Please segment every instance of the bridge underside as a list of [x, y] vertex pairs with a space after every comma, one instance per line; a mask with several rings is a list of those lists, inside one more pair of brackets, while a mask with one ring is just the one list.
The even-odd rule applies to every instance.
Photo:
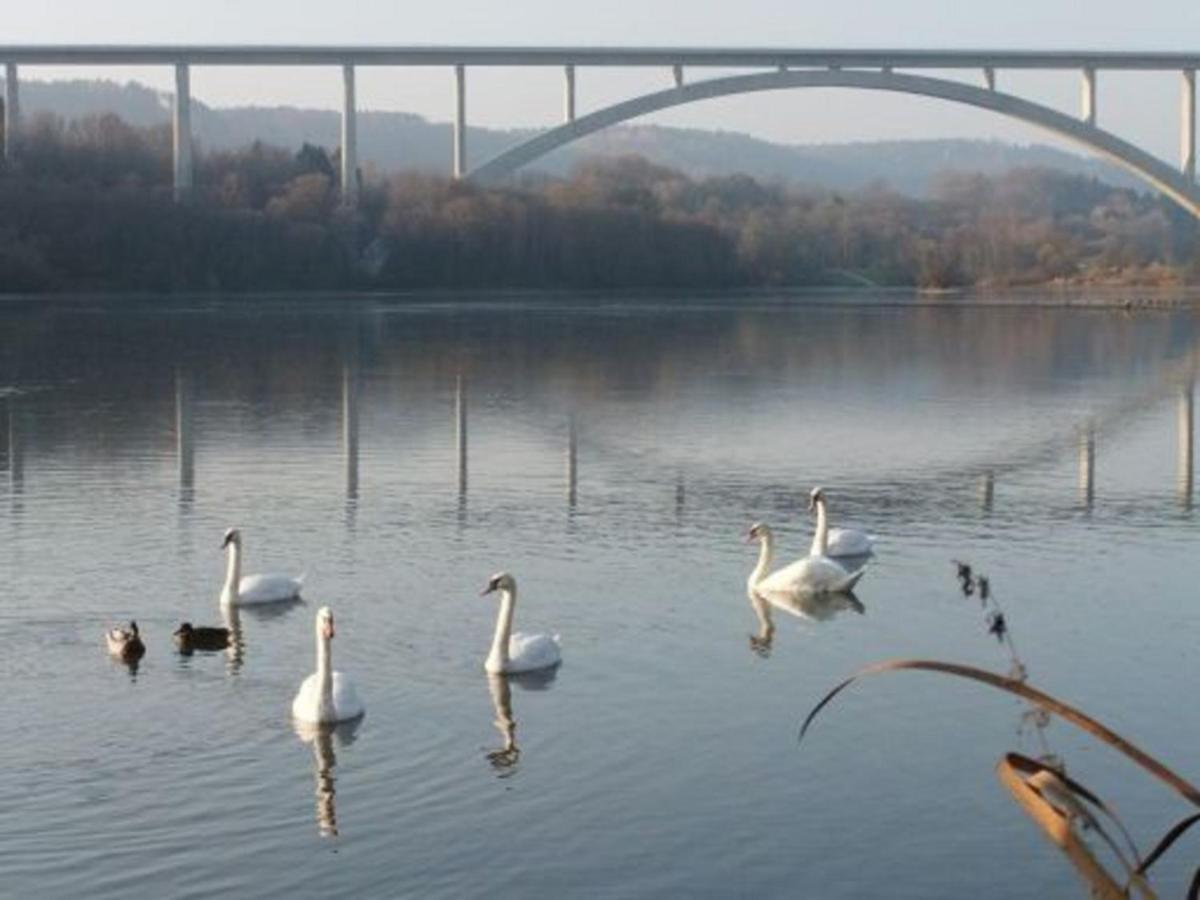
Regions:
[[1192, 180], [1158, 158], [1086, 120], [1078, 119], [1013, 95], [940, 78], [883, 71], [816, 69], [779, 71], [717, 78], [689, 83], [624, 101], [566, 122], [504, 152], [467, 173], [467, 178], [482, 183], [496, 183], [541, 156], [594, 132], [657, 111], [702, 100], [745, 93], [796, 88], [841, 88], [888, 91], [931, 97], [987, 109], [1039, 127], [1070, 140], [1113, 161], [1144, 180], [1192, 214], [1200, 219], [1200, 191]]

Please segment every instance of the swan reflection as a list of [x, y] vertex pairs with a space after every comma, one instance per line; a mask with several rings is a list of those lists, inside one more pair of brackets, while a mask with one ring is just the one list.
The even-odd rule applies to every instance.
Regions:
[[337, 837], [339, 833], [335, 804], [336, 780], [333, 771], [337, 764], [335, 745], [344, 748], [353, 743], [361, 719], [342, 723], [320, 725], [293, 720], [293, 725], [297, 735], [303, 742], [310, 744], [313, 752], [315, 784], [315, 805], [318, 833], [323, 837]]
[[241, 621], [240, 608], [235, 606], [223, 606], [221, 608], [222, 623], [229, 633], [229, 640], [225, 650], [227, 660], [226, 668], [230, 675], [237, 674], [243, 663], [245, 649]]
[[527, 691], [543, 691], [549, 689], [558, 675], [558, 667], [538, 671], [507, 675], [490, 673], [486, 676], [495, 716], [494, 724], [501, 736], [502, 744], [500, 749], [486, 751], [485, 756], [499, 777], [504, 778], [515, 774], [520, 757], [520, 750], [516, 743], [516, 721], [512, 708], [512, 685], [514, 684]]
[[848, 610], [865, 615], [865, 607], [852, 592], [833, 594], [818, 594], [751, 591], [749, 595], [750, 604], [759, 624], [758, 633], [749, 636], [749, 645], [752, 652], [763, 658], [770, 657], [775, 631], [772, 610], [779, 610], [802, 619], [820, 622], [828, 621]]
[[511, 686], [507, 677], [501, 675], [487, 674], [488, 686], [495, 713], [495, 725], [500, 732], [503, 740], [502, 749], [487, 752], [486, 757], [493, 768], [503, 777], [512, 773], [519, 759], [520, 752], [515, 741], [516, 722], [512, 712], [511, 699]]

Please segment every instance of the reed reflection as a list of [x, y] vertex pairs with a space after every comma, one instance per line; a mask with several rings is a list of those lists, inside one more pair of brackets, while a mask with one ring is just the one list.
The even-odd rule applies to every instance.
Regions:
[[313, 753], [315, 789], [315, 811], [318, 833], [321, 837], [339, 837], [336, 803], [336, 779], [334, 772], [337, 762], [335, 744], [344, 749], [353, 743], [361, 719], [329, 725], [319, 725], [294, 721], [293, 725], [297, 735], [303, 742], [309, 744]]

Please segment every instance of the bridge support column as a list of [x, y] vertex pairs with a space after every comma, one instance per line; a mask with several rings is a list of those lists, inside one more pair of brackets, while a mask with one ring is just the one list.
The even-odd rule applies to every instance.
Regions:
[[1081, 95], [1081, 117], [1088, 125], [1095, 126], [1097, 101], [1096, 92], [1096, 73], [1094, 68], [1087, 67], [1082, 70]]
[[1188, 184], [1194, 183], [1196, 178], [1196, 81], [1194, 69], [1187, 69], [1182, 71], [1181, 98], [1181, 170]]
[[15, 63], [6, 63], [5, 68], [4, 123], [4, 158], [10, 161], [16, 159], [20, 127], [20, 110], [18, 68]]
[[564, 121], [568, 123], [575, 121], [575, 67], [569, 64], [564, 67]]
[[994, 91], [996, 88], [996, 77], [994, 68], [990, 67], [985, 67], [983, 70], [985, 85], [989, 91]]
[[358, 171], [355, 81], [355, 69], [353, 65], [343, 65], [343, 105], [341, 123], [341, 167], [340, 174], [342, 198], [343, 205], [351, 207], [356, 205], [358, 197]]
[[455, 66], [455, 114], [453, 144], [453, 178], [460, 179], [464, 177], [467, 169], [466, 140], [465, 67], [461, 64]]
[[176, 200], [182, 200], [189, 194], [193, 185], [193, 154], [190, 109], [190, 78], [188, 65], [181, 63], [175, 65], [175, 93], [173, 119], [174, 192]]
[[673, 80], [676, 88], [681, 88], [684, 84], [684, 77], [683, 66], [679, 64], [675, 64], [672, 69]]

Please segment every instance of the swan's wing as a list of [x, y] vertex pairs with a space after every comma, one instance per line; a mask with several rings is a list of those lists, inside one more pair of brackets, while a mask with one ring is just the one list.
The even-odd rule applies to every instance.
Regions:
[[338, 721], [343, 721], [357, 718], [363, 715], [366, 709], [360, 699], [354, 684], [348, 676], [339, 671], [334, 671], [332, 678], [332, 689], [334, 710]]
[[874, 538], [860, 530], [835, 528], [830, 530], [826, 555], [832, 557], [868, 556], [873, 552]]
[[773, 593], [796, 594], [842, 593], [850, 591], [865, 572], [865, 566], [851, 573], [836, 561], [824, 556], [808, 556], [772, 574], [757, 584], [757, 590], [768, 595]]
[[561, 654], [558, 636], [542, 634], [529, 635], [518, 632], [510, 635], [509, 652], [509, 664], [505, 671], [512, 672], [531, 671], [555, 666], [561, 662]]
[[292, 702], [292, 714], [294, 718], [308, 722], [316, 722], [318, 718], [319, 697], [317, 696], [319, 688], [316, 673], [311, 673], [302, 683]]
[[242, 577], [239, 583], [239, 595], [242, 603], [259, 603], [294, 599], [299, 596], [302, 585], [300, 580], [286, 575], [271, 573], [267, 574], [253, 574]]
[[796, 561], [766, 576], [754, 586], [756, 591], [762, 593], [793, 593], [810, 578], [811, 560], [818, 558], [810, 556]]

